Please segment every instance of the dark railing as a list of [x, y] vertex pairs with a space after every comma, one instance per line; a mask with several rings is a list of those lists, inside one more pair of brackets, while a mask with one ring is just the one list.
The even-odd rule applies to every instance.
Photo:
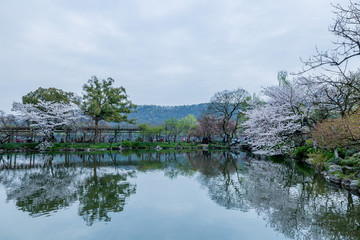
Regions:
[[[98, 127], [98, 131], [106, 132], [106, 131], [110, 132], [117, 131], [139, 131], [139, 130], [136, 126], [134, 127]], [[23, 126], [21, 127], [0, 127], [0, 133], [3, 131], [24, 132], [29, 132], [34, 129], [28, 127]], [[57, 132], [64, 132], [69, 131], [74, 132], [79, 131], [77, 132], [86, 131], [92, 132], [95, 131], [95, 127], [79, 127], [81, 128], [60, 129], [54, 130]]]
[[[38, 138], [37, 142], [41, 136], [36, 134], [36, 129], [31, 128], [26, 126], [22, 126], [20, 127], [0, 127], [0, 143], [5, 142], [33, 142], [37, 138]], [[127, 135], [126, 139], [132, 140], [132, 135], [138, 133], [140, 130], [135, 126], [127, 126], [107, 127], [101, 126], [97, 128], [99, 135], [99, 140], [102, 135], [103, 141], [105, 141], [104, 136], [112, 137], [120, 135]], [[95, 127], [81, 127], [77, 128], [71, 128], [63, 129], [61, 128], [54, 130], [54, 133], [66, 133], [66, 139], [62, 140], [66, 142], [73, 141], [79, 141], [84, 142], [86, 138], [85, 135], [93, 135], [95, 132]], [[77, 140], [71, 140], [71, 135], [75, 134], [79, 134], [79, 133], [84, 135], [84, 136], [80, 141], [74, 137]], [[91, 138], [86, 141], [93, 141]], [[62, 141], [59, 138], [58, 141]]]

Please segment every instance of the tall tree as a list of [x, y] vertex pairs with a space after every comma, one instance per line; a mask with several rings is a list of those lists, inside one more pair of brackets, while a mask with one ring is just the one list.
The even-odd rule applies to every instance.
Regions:
[[[245, 108], [246, 110], [247, 103], [250, 99], [250, 95], [243, 89], [239, 88], [231, 91], [225, 90], [221, 92], [217, 92], [210, 100], [209, 107], [209, 112], [218, 117], [222, 121], [221, 128], [225, 137], [224, 140], [230, 143], [236, 131], [239, 127], [240, 122], [243, 117]], [[231, 127], [232, 120], [236, 121], [233, 127]]]
[[136, 105], [129, 101], [124, 87], [113, 87], [114, 80], [111, 78], [104, 79], [100, 82], [96, 76], [92, 76], [88, 81], [83, 87], [84, 93], [83, 97], [83, 101], [81, 107], [85, 115], [89, 116], [94, 121], [95, 127], [95, 132], [94, 141], [97, 142], [98, 140], [98, 126], [100, 121], [103, 120], [111, 122], [122, 122], [135, 123], [135, 119], [128, 119], [128, 114], [132, 112], [133, 109], [136, 109]]

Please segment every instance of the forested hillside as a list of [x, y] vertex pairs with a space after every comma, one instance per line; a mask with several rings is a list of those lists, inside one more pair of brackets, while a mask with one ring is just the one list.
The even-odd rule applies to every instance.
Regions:
[[206, 102], [201, 104], [186, 105], [176, 106], [168, 106], [146, 105], [138, 105], [137, 112], [130, 114], [129, 118], [136, 118], [138, 123], [147, 123], [153, 125], [158, 125], [163, 124], [165, 120], [172, 118], [180, 119], [192, 113], [195, 117], [199, 117], [202, 113], [206, 111], [207, 107]]

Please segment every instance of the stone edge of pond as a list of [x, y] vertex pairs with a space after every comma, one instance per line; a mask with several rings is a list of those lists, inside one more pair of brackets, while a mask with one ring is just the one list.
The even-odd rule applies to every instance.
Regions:
[[344, 167], [331, 163], [328, 165], [329, 169], [328, 171], [318, 171], [315, 167], [311, 159], [306, 159], [305, 162], [306, 163], [313, 168], [324, 177], [327, 182], [337, 186], [345, 189], [360, 196], [360, 179], [348, 179], [344, 177], [339, 176], [338, 173], [342, 173], [343, 172], [343, 168], [349, 168], [351, 167], [345, 166]]

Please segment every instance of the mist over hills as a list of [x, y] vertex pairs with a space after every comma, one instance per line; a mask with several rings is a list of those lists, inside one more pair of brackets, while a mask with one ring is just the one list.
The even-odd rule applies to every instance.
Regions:
[[137, 124], [141, 123], [145, 123], [153, 125], [159, 125], [163, 124], [165, 120], [172, 118], [181, 119], [189, 114], [193, 114], [197, 118], [201, 116], [206, 110], [208, 105], [207, 103], [203, 103], [199, 104], [188, 105], [170, 106], [146, 105], [138, 105], [137, 112], [129, 114], [129, 118], [133, 118], [137, 119]]

